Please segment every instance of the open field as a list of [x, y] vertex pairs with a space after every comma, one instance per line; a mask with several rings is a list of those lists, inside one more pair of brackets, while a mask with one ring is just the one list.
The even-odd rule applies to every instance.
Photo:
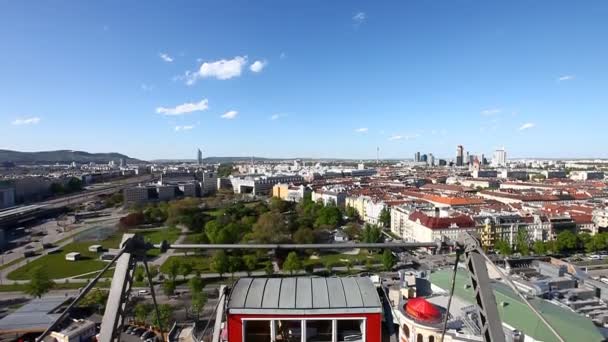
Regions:
[[[51, 277], [55, 279], [67, 278], [76, 276], [86, 273], [100, 270], [108, 264], [99, 260], [100, 253], [88, 252], [88, 246], [95, 244], [99, 244], [106, 248], [117, 248], [122, 238], [122, 232], [117, 232], [102, 241], [82, 241], [71, 243], [63, 247], [59, 253], [42, 256], [11, 272], [7, 276], [8, 279], [15, 280], [25, 280], [29, 279], [29, 272], [34, 268], [39, 266], [45, 268]], [[173, 227], [164, 229], [136, 231], [143, 235], [146, 240], [152, 243], [159, 243], [164, 240], [171, 242], [175, 241], [179, 235], [179, 229]], [[65, 260], [65, 255], [71, 252], [77, 252], [81, 253], [82, 260], [71, 262]], [[153, 257], [159, 254], [160, 250], [152, 250], [147, 253]], [[94, 277], [95, 274], [84, 276], [86, 279]], [[107, 276], [111, 276], [109, 271]]]

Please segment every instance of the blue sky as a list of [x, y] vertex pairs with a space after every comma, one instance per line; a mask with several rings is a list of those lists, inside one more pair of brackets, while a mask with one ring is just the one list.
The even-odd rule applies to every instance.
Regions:
[[608, 23], [608, 1], [531, 1], [372, 1], [313, 1], [1, 1], [0, 7], [0, 148], [23, 150], [75, 149], [96, 152], [114, 151], [145, 159], [164, 158], [195, 158], [197, 146], [208, 156], [320, 157], [375, 158], [377, 145], [382, 157], [411, 158], [415, 150], [453, 159], [458, 143], [473, 153], [487, 153], [503, 145], [512, 157], [608, 157]]

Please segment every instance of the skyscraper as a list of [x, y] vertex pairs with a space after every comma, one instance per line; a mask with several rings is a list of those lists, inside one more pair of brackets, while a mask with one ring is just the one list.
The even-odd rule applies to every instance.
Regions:
[[463, 164], [464, 150], [462, 145], [458, 145], [457, 149], [456, 166], [463, 166]]
[[429, 159], [428, 163], [430, 166], [434, 166], [435, 164], [435, 158], [433, 154], [431, 152], [429, 155]]
[[493, 166], [498, 167], [502, 167], [506, 166], [507, 162], [507, 155], [505, 150], [504, 147], [501, 149], [497, 149], [494, 153], [492, 163]]
[[420, 162], [427, 162], [428, 158], [426, 154], [422, 154], [420, 158]]
[[416, 162], [420, 162], [420, 152], [416, 152], [414, 157], [414, 161]]
[[197, 154], [197, 159], [198, 165], [202, 165], [203, 163], [202, 151], [199, 148]]

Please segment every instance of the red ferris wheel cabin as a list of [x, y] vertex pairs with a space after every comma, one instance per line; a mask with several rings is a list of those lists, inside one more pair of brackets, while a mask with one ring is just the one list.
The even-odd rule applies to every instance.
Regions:
[[281, 341], [298, 342], [377, 342], [381, 341], [382, 327], [382, 305], [376, 288], [369, 278], [361, 277], [328, 278], [318, 277], [295, 277], [291, 278], [242, 278], [237, 281], [230, 294], [227, 307], [228, 342], [277, 342]]

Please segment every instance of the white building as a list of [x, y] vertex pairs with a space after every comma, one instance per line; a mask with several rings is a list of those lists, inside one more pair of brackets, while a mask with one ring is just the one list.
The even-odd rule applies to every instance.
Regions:
[[202, 180], [200, 183], [201, 192], [201, 196], [203, 196], [214, 193], [217, 191], [218, 187], [218, 180], [217, 173], [216, 173], [212, 171], [203, 171], [202, 174]]
[[58, 332], [56, 331], [52, 331], [49, 336], [57, 342], [70, 342], [89, 341], [95, 336], [96, 332], [95, 323], [91, 321], [87, 320], [73, 320], [70, 324]]
[[593, 221], [599, 229], [600, 228], [608, 228], [608, 209], [604, 208], [605, 209], [598, 209], [593, 211]]
[[333, 204], [339, 207], [345, 207], [346, 193], [344, 192], [323, 190], [319, 189], [312, 192], [312, 196], [311, 198], [313, 202], [321, 201], [325, 205]]
[[70, 261], [76, 261], [80, 259], [81, 258], [81, 254], [78, 252], [70, 252], [65, 255], [65, 260]]
[[503, 167], [507, 165], [507, 154], [504, 148], [495, 151], [493, 157], [492, 162], [492, 166], [497, 167]]
[[604, 172], [598, 171], [573, 171], [569, 177], [573, 180], [585, 181], [590, 180], [603, 180], [605, 175], [604, 176]]

